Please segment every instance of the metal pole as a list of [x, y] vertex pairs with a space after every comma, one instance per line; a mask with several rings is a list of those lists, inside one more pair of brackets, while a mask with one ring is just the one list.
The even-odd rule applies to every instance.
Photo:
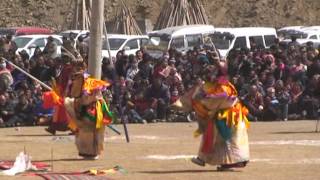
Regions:
[[102, 41], [103, 27], [103, 23], [104, 17], [103, 19], [104, 5], [104, 0], [96, 0], [92, 1], [92, 13], [91, 22], [90, 35], [89, 64], [88, 68], [90, 75], [97, 79], [101, 79], [101, 59]]

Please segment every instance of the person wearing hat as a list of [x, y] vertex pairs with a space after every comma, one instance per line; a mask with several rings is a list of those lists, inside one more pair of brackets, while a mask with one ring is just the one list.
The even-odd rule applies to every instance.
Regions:
[[[64, 123], [74, 132], [75, 136], [76, 146], [78, 150], [78, 155], [86, 159], [98, 159], [103, 150], [105, 129], [105, 126], [109, 124], [113, 121], [113, 115], [109, 108], [107, 100], [103, 95], [104, 90], [112, 84], [108, 82], [92, 78], [84, 72], [87, 70], [80, 64], [72, 64], [70, 75], [68, 80], [69, 90], [68, 92], [58, 90], [54, 82], [53, 89], [54, 90], [44, 93], [44, 106], [49, 108], [53, 106], [55, 109], [55, 115], [53, 116], [54, 122], [60, 123]], [[64, 92], [67, 94], [62, 94], [59, 92]], [[68, 119], [59, 119], [65, 117]]]
[[202, 135], [200, 146], [197, 157], [192, 158], [192, 162], [201, 166], [206, 166], [204, 164], [217, 165], [217, 171], [223, 171], [235, 168], [242, 168], [246, 166], [249, 161], [249, 146], [247, 130], [249, 126], [249, 122], [247, 117], [249, 113], [248, 109], [238, 100], [238, 93], [234, 86], [228, 81], [227, 74], [227, 68], [226, 64], [217, 60], [212, 69], [218, 69], [217, 75], [209, 71], [208, 77], [205, 83], [200, 83], [185, 94], [189, 94], [188, 98], [185, 96], [181, 98], [182, 102], [192, 105], [192, 110], [196, 112], [199, 127], [194, 133], [195, 138]]

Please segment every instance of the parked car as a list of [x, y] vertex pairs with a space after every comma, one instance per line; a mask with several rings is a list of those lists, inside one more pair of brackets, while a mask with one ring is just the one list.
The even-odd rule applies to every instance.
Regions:
[[290, 36], [292, 32], [298, 31], [302, 29], [303, 28], [305, 27], [303, 26], [286, 26], [288, 27], [283, 27], [277, 30], [277, 34], [280, 40], [289, 39], [290, 39]]
[[275, 28], [261, 27], [244, 27], [242, 28], [217, 28], [215, 29], [215, 33], [211, 35], [211, 38], [216, 47], [219, 51], [220, 55], [224, 58], [225, 58], [231, 49], [242, 48], [246, 48], [250, 49], [251, 45], [250, 41], [254, 41], [258, 47], [268, 48], [273, 44], [274, 44], [276, 37], [277, 39], [277, 34]]
[[187, 25], [185, 26], [179, 26], [171, 27], [151, 32], [148, 34], [150, 41], [147, 47], [148, 52], [153, 56], [157, 58], [161, 56], [163, 52], [173, 47], [177, 50], [183, 53], [187, 52], [188, 50], [192, 49], [196, 46], [198, 46], [206, 44], [205, 39], [210, 35], [208, 34], [213, 34], [215, 30], [213, 25]]
[[[114, 34], [108, 34], [108, 40], [110, 45], [110, 49], [111, 57], [116, 57], [116, 54], [121, 50], [125, 50], [125, 54], [130, 55], [130, 54], [134, 54], [143, 46], [147, 45], [149, 40], [148, 37], [149, 36], [139, 35], [132, 35]], [[108, 45], [106, 39], [103, 42], [102, 53], [102, 57], [109, 57], [108, 49]]]
[[35, 27], [12, 27], [8, 28], [0, 28], [0, 36], [12, 35], [13, 36], [29, 35], [40, 34], [53, 34], [53, 31], [49, 29], [45, 28]]
[[68, 38], [70, 37], [76, 40], [81, 36], [84, 38], [86, 38], [88, 35], [89, 37], [90, 31], [86, 30], [67, 30], [62, 32], [61, 32], [58, 34], [64, 37], [68, 37]]
[[313, 27], [304, 27], [306, 28], [302, 28], [299, 30], [292, 31], [288, 32], [287, 37], [282, 40], [282, 42], [288, 44], [290, 41], [291, 43], [291, 37], [296, 37], [296, 40], [299, 44], [304, 45], [308, 43], [308, 42], [312, 42], [314, 47], [317, 48], [319, 47], [320, 43], [320, 29]]
[[30, 58], [33, 54], [36, 47], [40, 47], [40, 48], [42, 51], [47, 43], [47, 40], [49, 36], [53, 37], [53, 38], [57, 45], [57, 52], [59, 56], [61, 54], [62, 38], [61, 36], [57, 35], [27, 35], [23, 36], [19, 36], [14, 38], [13, 40], [16, 44], [18, 48], [16, 52], [17, 53], [25, 50], [28, 54]]

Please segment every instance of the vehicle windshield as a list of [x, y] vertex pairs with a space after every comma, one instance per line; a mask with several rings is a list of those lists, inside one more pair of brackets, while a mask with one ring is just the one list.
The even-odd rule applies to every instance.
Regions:
[[14, 39], [14, 41], [16, 44], [18, 48], [22, 48], [25, 47], [26, 43], [27, 45], [29, 41], [30, 42], [32, 38], [22, 37], [18, 37]]
[[[127, 39], [115, 38], [108, 38], [110, 46], [110, 50], [119, 50], [119, 49], [126, 40]], [[103, 45], [102, 49], [104, 50], [108, 50], [108, 48], [107, 41], [105, 40], [103, 41]]]
[[278, 36], [282, 37], [286, 40], [291, 39], [292, 36], [294, 36], [298, 39], [307, 39], [308, 35], [308, 34], [298, 31], [294, 30], [281, 30], [283, 31], [278, 31]]
[[149, 35], [149, 44], [147, 45], [147, 49], [150, 50], [161, 50], [161, 51], [169, 49], [168, 48], [168, 47], [171, 37], [169, 35], [163, 34], [164, 35], [156, 34], [151, 34], [153, 35]]
[[229, 36], [229, 35], [218, 34], [214, 34], [210, 36], [212, 40], [212, 41], [217, 49], [224, 50], [230, 49], [229, 48], [230, 46], [234, 38], [234, 37]]

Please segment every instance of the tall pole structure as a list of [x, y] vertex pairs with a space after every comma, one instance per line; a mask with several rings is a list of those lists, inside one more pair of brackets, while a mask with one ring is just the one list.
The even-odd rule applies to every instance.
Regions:
[[102, 39], [104, 22], [104, 0], [95, 0], [93, 1], [92, 2], [92, 12], [91, 21], [90, 36], [89, 63], [88, 70], [89, 72], [94, 78], [101, 79], [101, 65], [102, 59], [101, 55], [102, 47]]
[[78, 26], [79, 22], [78, 24], [79, 20], [79, 10], [80, 0], [76, 0], [75, 7], [75, 8], [74, 23], [72, 29], [73, 29], [77, 30], [78, 28]]
[[110, 62], [113, 63], [111, 54], [110, 45], [108, 38], [108, 35], [106, 27], [106, 23], [104, 23], [104, 27], [103, 27], [105, 35], [105, 43], [107, 44], [107, 48]]

